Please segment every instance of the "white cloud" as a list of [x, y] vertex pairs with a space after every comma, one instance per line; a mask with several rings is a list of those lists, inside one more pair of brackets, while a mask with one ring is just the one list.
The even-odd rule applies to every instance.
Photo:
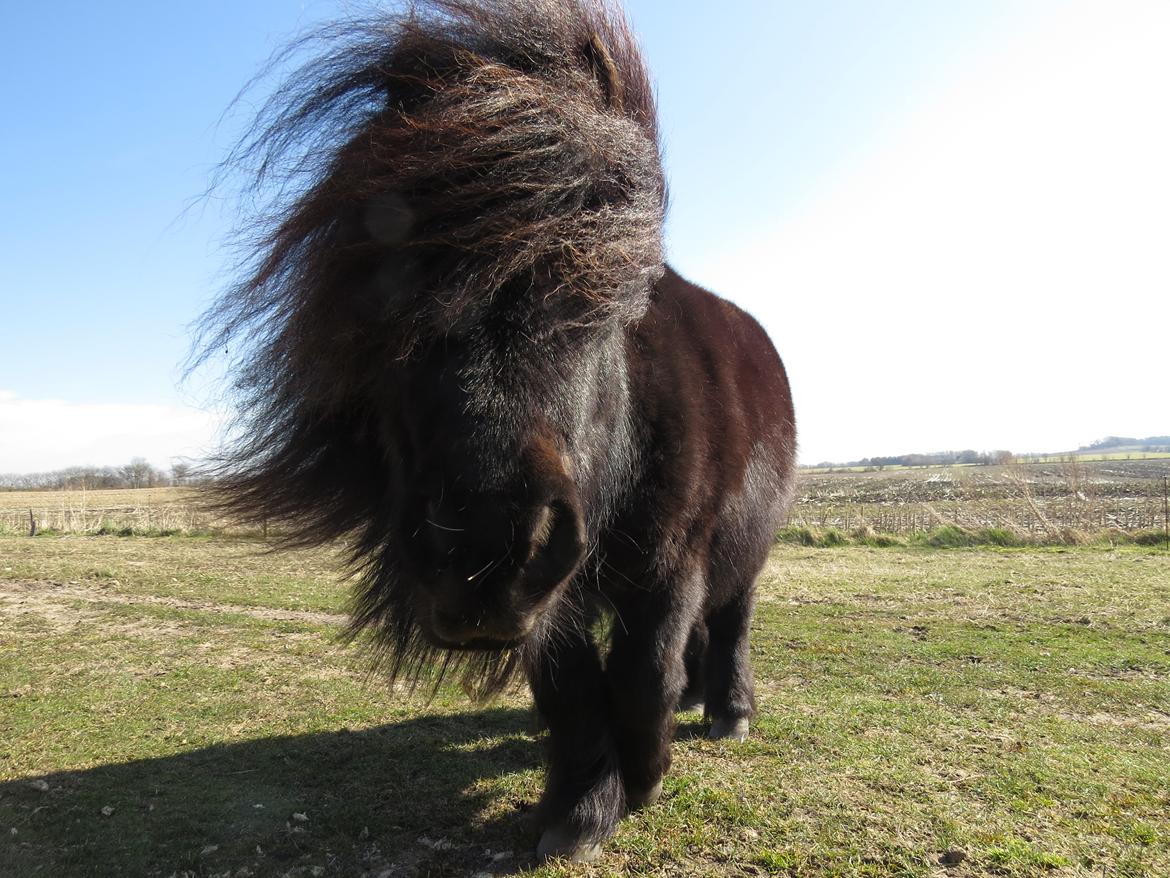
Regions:
[[793, 219], [734, 252], [720, 254], [695, 271], [695, 279], [733, 297], [766, 323], [789, 367], [797, 399], [804, 461], [957, 447], [1054, 450], [1098, 437], [1097, 433], [1142, 434], [1170, 430], [1170, 409], [1150, 391], [1165, 384], [1170, 292], [1170, 116], [1164, 109], [1170, 73], [1170, 4], [1069, 4], [1031, 33], [1001, 46], [963, 79], [938, 91], [890, 141], [874, 145], [861, 166], [841, 170], [837, 187]]
[[157, 466], [167, 467], [173, 459], [181, 457], [197, 459], [206, 455], [222, 422], [218, 414], [192, 408], [170, 405], [79, 403], [49, 399], [23, 399], [9, 391], [0, 390], [0, 473], [19, 473], [49, 471], [73, 465], [116, 465], [138, 456], [144, 457]]

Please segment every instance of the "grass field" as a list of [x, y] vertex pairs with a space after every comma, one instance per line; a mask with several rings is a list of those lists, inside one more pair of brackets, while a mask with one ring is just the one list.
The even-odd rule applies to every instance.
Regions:
[[[696, 716], [683, 714], [662, 802], [626, 820], [597, 865], [540, 867], [535, 875], [983, 876], [1167, 876], [1170, 862], [1170, 555], [1150, 549], [811, 549], [778, 546], [763, 578], [754, 634], [760, 714], [745, 745], [707, 742]], [[456, 691], [440, 691], [431, 703], [367, 679], [362, 654], [335, 642], [345, 603], [331, 552], [261, 555], [258, 542], [192, 538], [0, 537], [0, 875], [484, 875], [534, 869], [528, 810], [541, 791], [540, 739], [523, 692], [477, 709]]]

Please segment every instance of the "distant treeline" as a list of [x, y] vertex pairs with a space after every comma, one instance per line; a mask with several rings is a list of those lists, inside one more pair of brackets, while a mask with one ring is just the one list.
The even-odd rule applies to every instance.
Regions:
[[1170, 452], [1170, 436], [1154, 436], [1141, 439], [1126, 437], [1110, 436], [1082, 447], [1077, 451], [1088, 452], [1098, 452], [1121, 448], [1153, 452]]
[[173, 463], [168, 471], [157, 468], [141, 457], [132, 459], [127, 465], [114, 467], [76, 466], [50, 472], [22, 474], [0, 474], [0, 490], [76, 490], [140, 488], [191, 484], [194, 480], [192, 465], [182, 462]]
[[[871, 457], [845, 463], [835, 462], [824, 462], [814, 465], [813, 469], [852, 468], [878, 468], [894, 466], [911, 467], [960, 465], [1005, 465], [1014, 462], [1013, 452], [1002, 450], [983, 452], [968, 449], [961, 451], [949, 451], [921, 454], [906, 454], [893, 456]], [[1140, 439], [1129, 437], [1110, 436], [1079, 448], [1074, 452], [1063, 452], [1059, 454], [1102, 454], [1120, 450], [1137, 452], [1170, 453], [1170, 436], [1153, 436]], [[1058, 454], [1024, 454], [1023, 459], [1058, 456]]]
[[837, 463], [818, 463], [816, 468], [847, 467], [868, 467], [877, 468], [889, 466], [919, 467], [926, 466], [971, 465], [993, 465], [1010, 463], [1013, 459], [1012, 452], [1004, 450], [981, 452], [969, 449], [960, 451], [950, 451], [931, 453], [917, 453], [879, 457], [871, 457], [843, 464]]

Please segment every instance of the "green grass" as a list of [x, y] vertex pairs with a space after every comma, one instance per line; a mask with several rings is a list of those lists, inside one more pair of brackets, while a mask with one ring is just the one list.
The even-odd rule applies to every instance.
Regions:
[[1033, 547], [1038, 548], [1074, 545], [1097, 545], [1110, 548], [1120, 545], [1128, 545], [1170, 549], [1165, 532], [1155, 530], [1090, 534], [1069, 530], [1053, 535], [1040, 534], [1030, 537], [1002, 528], [966, 528], [948, 523], [928, 530], [907, 534], [882, 533], [867, 527], [848, 532], [835, 527], [815, 527], [804, 525], [792, 525], [782, 528], [776, 535], [776, 543], [817, 548], [834, 548], [846, 546], [862, 546], [874, 548], [903, 548], [916, 546], [937, 549], [984, 547], [1015, 548]]
[[[1170, 555], [1144, 548], [960, 548], [778, 545], [762, 577], [753, 640], [760, 712], [747, 743], [708, 742], [695, 715], [682, 715], [664, 798], [625, 822], [596, 865], [534, 867], [528, 810], [541, 791], [540, 737], [522, 692], [477, 710], [457, 691], [441, 690], [431, 703], [367, 679], [365, 658], [335, 641], [345, 601], [334, 552], [262, 555], [254, 542], [186, 538], [11, 538], [0, 539], [0, 875], [457, 875], [533, 869], [535, 875], [779, 875], [791, 878], [893, 878], [897, 876], [1164, 876], [1170, 873], [1170, 599]], [[948, 851], [960, 864], [938, 865]]]

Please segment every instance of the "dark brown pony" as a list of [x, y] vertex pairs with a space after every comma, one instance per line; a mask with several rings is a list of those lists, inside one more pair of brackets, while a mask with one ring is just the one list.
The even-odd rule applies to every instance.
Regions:
[[754, 585], [793, 490], [794, 418], [784, 367], [759, 324], [735, 306], [682, 279], [663, 264], [661, 233], [665, 199], [652, 88], [622, 14], [596, 0], [431, 0], [402, 15], [333, 27], [293, 49], [326, 49], [284, 81], [228, 164], [256, 173], [254, 194], [274, 197], [248, 230], [256, 241], [242, 278], [205, 317], [204, 354], [233, 347], [240, 431], [218, 462], [219, 507], [247, 520], [282, 521], [290, 546], [346, 539], [358, 573], [351, 633], [367, 632], [391, 677], [455, 670], [484, 695], [523, 673], [551, 734], [540, 855], [594, 856], [625, 811], [654, 801], [669, 766], [675, 708], [703, 703], [714, 737], [744, 738], [754, 706], [748, 640]]

